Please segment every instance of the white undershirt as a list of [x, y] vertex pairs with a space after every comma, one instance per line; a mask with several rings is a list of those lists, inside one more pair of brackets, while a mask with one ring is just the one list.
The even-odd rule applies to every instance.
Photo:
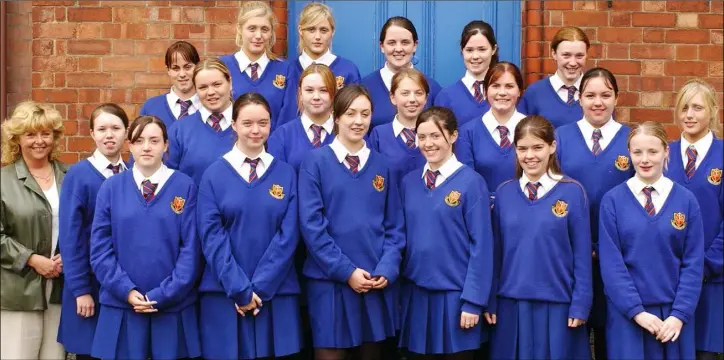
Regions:
[[[51, 235], [52, 233], [51, 240], [51, 258], [56, 252], [56, 248], [58, 243], [59, 233], [59, 195], [57, 186], [55, 180], [53, 179], [51, 187], [47, 191], [43, 190], [44, 195], [48, 202], [51, 208], [52, 217], [51, 222]], [[52, 281], [46, 281], [46, 291], [50, 292], [52, 288]]]

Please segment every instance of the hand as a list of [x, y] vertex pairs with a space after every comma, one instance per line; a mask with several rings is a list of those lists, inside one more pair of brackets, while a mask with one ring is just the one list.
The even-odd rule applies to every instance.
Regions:
[[63, 264], [62, 259], [60, 254], [55, 254], [51, 259], [53, 262], [55, 271], [59, 274], [63, 272]]
[[32, 268], [39, 274], [45, 278], [50, 279], [58, 277], [59, 273], [55, 269], [55, 262], [49, 258], [36, 254], [32, 254], [29, 258], [27, 262], [28, 266]]
[[249, 304], [240, 307], [236, 305], [237, 309], [237, 313], [238, 312], [243, 316], [245, 316], [245, 312], [252, 311], [253, 309], [253, 315], [256, 316], [260, 311], [259, 307], [260, 309], [262, 306], [262, 301], [259, 296], [255, 293], [252, 293], [252, 298]]
[[663, 321], [656, 316], [650, 313], [646, 312], [641, 312], [634, 317], [634, 321], [640, 326], [651, 333], [653, 335], [657, 335], [663, 325]]
[[95, 306], [93, 298], [90, 294], [86, 294], [80, 296], [76, 298], [76, 302], [77, 314], [80, 316], [88, 318], [93, 316], [95, 312], [94, 311], [94, 306]]
[[679, 319], [673, 316], [670, 316], [663, 321], [663, 324], [658, 334], [656, 339], [662, 341], [660, 342], [665, 343], [669, 341], [674, 342], [678, 339], [683, 325], [683, 322]]
[[572, 318], [568, 318], [568, 327], [573, 328], [575, 328], [585, 324], [585, 320], [578, 319]]
[[152, 307], [158, 302], [154, 301], [150, 301], [143, 295], [135, 289], [130, 291], [127, 300], [128, 303], [133, 306], [135, 312], [140, 313], [148, 313], [157, 312], [158, 310]]
[[460, 325], [462, 329], [468, 329], [473, 327], [478, 324], [480, 316], [478, 315], [468, 313], [462, 310], [461, 315]]
[[497, 315], [495, 314], [491, 314], [488, 312], [484, 312], [484, 317], [487, 323], [491, 325], [495, 325], [497, 322]]
[[372, 287], [374, 289], [382, 289], [388, 286], [388, 280], [383, 276], [378, 276], [373, 278], [372, 277], [373, 282]]
[[352, 289], [358, 293], [365, 293], [369, 291], [373, 286], [374, 282], [371, 278], [370, 274], [366, 271], [357, 267], [347, 281], [349, 285]]

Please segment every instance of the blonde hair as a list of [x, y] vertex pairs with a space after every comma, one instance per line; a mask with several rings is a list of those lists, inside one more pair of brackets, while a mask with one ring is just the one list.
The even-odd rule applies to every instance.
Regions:
[[23, 134], [52, 130], [53, 134], [53, 148], [49, 155], [49, 160], [56, 160], [60, 154], [59, 147], [59, 141], [63, 135], [63, 120], [59, 112], [51, 106], [30, 101], [26, 101], [19, 104], [14, 110], [10, 118], [6, 119], [2, 125], [2, 154], [1, 158], [3, 163], [8, 164], [13, 163], [21, 157], [21, 152], [19, 138]]
[[680, 115], [683, 111], [683, 109], [697, 94], [701, 94], [710, 116], [710, 121], [709, 128], [716, 136], [721, 136], [721, 124], [719, 118], [719, 107], [717, 103], [717, 97], [716, 92], [713, 87], [702, 79], [695, 78], [686, 82], [682, 88], [679, 91], [676, 98], [675, 105], [674, 121], [678, 124]]
[[307, 76], [314, 74], [319, 74], [329, 94], [331, 102], [333, 102], [338, 89], [336, 80], [334, 75], [329, 67], [323, 64], [311, 64], [301, 73], [297, 89], [297, 102], [299, 113], [303, 112], [303, 107], [301, 99], [302, 83]]
[[424, 75], [418, 70], [411, 68], [405, 68], [398, 71], [392, 78], [391, 83], [390, 93], [394, 95], [394, 94], [401, 83], [404, 79], [408, 78], [412, 80], [419, 86], [420, 86], [425, 93], [426, 96], [428, 96], [430, 92], [429, 84]]
[[587, 35], [584, 31], [577, 27], [569, 26], [562, 28], [557, 32], [552, 40], [551, 45], [551, 49], [556, 52], [558, 45], [564, 41], [583, 41], [586, 45], [587, 51], [590, 47], [590, 41]]
[[249, 19], [257, 17], [265, 17], [270, 22], [271, 28], [271, 36], [266, 50], [266, 54], [269, 59], [278, 59], [277, 55], [273, 53], [272, 48], [276, 40], [275, 30], [276, 30], [277, 21], [271, 8], [266, 1], [248, 1], [243, 3], [239, 10], [236, 27], [236, 35], [235, 42], [238, 47], [242, 49], [243, 41], [242, 32], [243, 26]]
[[[631, 131], [627, 139], [627, 147], [630, 153], [630, 146], [632, 138], [637, 135], [646, 135], [653, 136], [660, 140], [665, 150], [669, 148], [667, 134], [665, 129], [663, 125], [657, 122], [651, 121], [646, 121], [635, 126]], [[668, 156], [664, 161], [664, 170], [668, 169]]]
[[[230, 72], [227, 67], [223, 62], [216, 58], [207, 58], [201, 62], [195, 67], [192, 78], [192, 82], [196, 88], [196, 78], [199, 73], [204, 70], [215, 70], [220, 71], [223, 75], [227, 82], [231, 83], [231, 77]], [[233, 102], [233, 93], [231, 96]]]
[[302, 35], [303, 29], [316, 25], [326, 19], [330, 24], [333, 33], [335, 29], [335, 21], [331, 10], [327, 5], [320, 3], [310, 3], [305, 6], [300, 14], [298, 29], [298, 34], [299, 38], [298, 45], [298, 52], [301, 54], [304, 48], [304, 41]]

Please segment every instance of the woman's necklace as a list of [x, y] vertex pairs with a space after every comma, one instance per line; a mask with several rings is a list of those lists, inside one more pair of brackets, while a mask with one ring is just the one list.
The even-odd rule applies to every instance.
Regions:
[[32, 172], [31, 173], [31, 174], [34, 178], [43, 180], [46, 182], [50, 181], [51, 177], [53, 174], [52, 169], [50, 169], [50, 170], [46, 176], [44, 176], [38, 175]]

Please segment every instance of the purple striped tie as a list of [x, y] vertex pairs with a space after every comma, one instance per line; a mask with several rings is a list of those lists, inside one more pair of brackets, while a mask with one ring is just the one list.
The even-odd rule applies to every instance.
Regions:
[[250, 165], [249, 182], [250, 184], [258, 178], [256, 170], [259, 162], [261, 160], [258, 158], [254, 159], [246, 158], [244, 161]]
[[481, 88], [483, 85], [483, 81], [475, 81], [473, 84], [473, 88], [475, 100], [479, 103], [482, 103], [484, 99], [483, 92], [482, 93]]
[[564, 85], [563, 88], [567, 90], [567, 96], [568, 94], [567, 100], [567, 104], [572, 104], [575, 100], [574, 96], [577, 89], [576, 90], [576, 86], [573, 85], [569, 86]]
[[216, 131], [221, 131], [220, 120], [224, 119], [224, 115], [221, 113], [212, 113], [209, 117], [209, 126]]
[[526, 188], [528, 191], [528, 199], [531, 200], [537, 200], [538, 198], [537, 192], [538, 188], [542, 185], [538, 182], [534, 183], [532, 182], [528, 182], [526, 186]]
[[439, 175], [440, 175], [440, 171], [434, 171], [434, 172], [428, 169], [425, 174], [426, 183], [426, 187], [430, 190], [432, 190], [436, 188], [436, 180]]
[[509, 133], [509, 129], [505, 126], [497, 126], [497, 130], [499, 131], [500, 135], [500, 146], [502, 149], [506, 149], [511, 146], [511, 143], [509, 137], [508, 138]]
[[189, 109], [192, 104], [192, 100], [188, 100], [184, 101], [180, 99], [179, 98], [176, 102], [180, 104], [181, 110], [180, 114], [178, 118], [179, 119], [189, 115]]
[[602, 134], [600, 129], [595, 129], [592, 134], [592, 142], [593, 140], [592, 152], [594, 156], [598, 156], [600, 153], [602, 149], [601, 150], [600, 139], [602, 138]]
[[408, 148], [413, 149], [416, 147], [415, 140], [415, 131], [411, 129], [405, 128], [403, 128], [401, 133], [403, 134], [404, 140], [405, 143]]
[[153, 183], [152, 184], [150, 180], [145, 180], [141, 182], [142, 186], [142, 192], [144, 199], [148, 202], [150, 202], [155, 196], [155, 192], [158, 185], [157, 183]]
[[695, 166], [698, 154], [698, 153], [694, 146], [690, 145], [687, 149], [686, 151], [687, 159], [688, 159], [685, 171], [686, 171], [686, 176], [690, 179], [692, 178], [695, 172], [696, 168]]
[[253, 63], [249, 65], [251, 69], [251, 77], [250, 75], [251, 80], [255, 82], [256, 81], [258, 80], [258, 72], [259, 64], [257, 63]]
[[646, 197], [645, 210], [649, 216], [654, 216], [655, 214], [655, 209], [654, 205], [652, 201], [652, 193], [655, 189], [651, 186], [647, 186], [642, 189], [642, 191]]
[[311, 124], [311, 129], [313, 133], [313, 137], [312, 142], [313, 147], [317, 148], [321, 146], [321, 136], [323, 128], [320, 126], [315, 124]]
[[359, 168], [360, 160], [358, 156], [346, 155], [345, 159], [348, 163], [350, 167], [350, 172], [351, 170], [352, 174], [356, 174], [359, 170]]

